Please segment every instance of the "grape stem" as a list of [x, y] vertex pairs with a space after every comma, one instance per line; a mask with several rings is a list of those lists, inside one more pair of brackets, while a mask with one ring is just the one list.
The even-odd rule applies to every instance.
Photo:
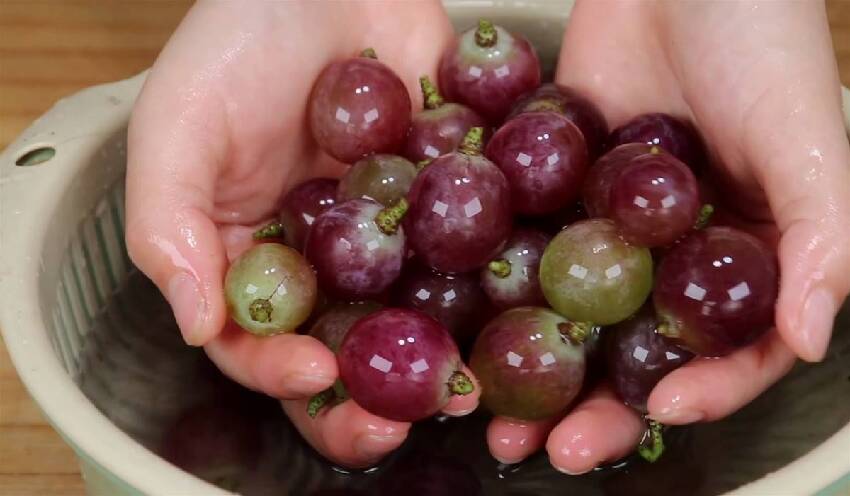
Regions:
[[484, 48], [494, 47], [498, 40], [498, 35], [494, 25], [491, 21], [483, 19], [479, 19], [478, 26], [475, 32], [475, 41], [478, 46]]
[[638, 452], [640, 456], [648, 462], [653, 463], [659, 459], [663, 453], [665, 448], [662, 434], [663, 424], [651, 419], [647, 419], [647, 428], [641, 441], [638, 446]]
[[259, 298], [252, 301], [249, 306], [249, 315], [253, 321], [263, 323], [268, 323], [271, 319], [273, 308], [268, 298]]
[[656, 333], [669, 338], [675, 339], [681, 337], [677, 327], [670, 323], [666, 322], [662, 322], [657, 325], [656, 329]]
[[583, 344], [592, 331], [593, 325], [586, 322], [565, 322], [559, 324], [557, 326], [561, 336], [572, 344], [576, 346]]
[[511, 264], [509, 260], [503, 259], [497, 259], [492, 261], [488, 263], [488, 268], [496, 277], [500, 278], [504, 278], [508, 277], [511, 273]]
[[307, 406], [307, 413], [310, 418], [314, 418], [318, 415], [319, 411], [331, 402], [336, 397], [333, 386], [316, 394], [309, 399]]
[[409, 207], [409, 204], [403, 196], [392, 205], [384, 208], [377, 214], [374, 220], [379, 229], [386, 235], [393, 235], [397, 232], [401, 222]]
[[463, 139], [458, 149], [459, 152], [468, 156], [481, 155], [483, 148], [483, 127], [471, 127]]
[[704, 204], [701, 208], [696, 223], [695, 221], [694, 228], [695, 230], [699, 230], [705, 228], [708, 224], [714, 212], [714, 207], [710, 204]]
[[360, 57], [367, 58], [376, 59], [378, 58], [376, 52], [373, 48], [370, 47], [365, 49], [360, 53]]
[[415, 164], [415, 166], [417, 170], [417, 172], [420, 172], [429, 165], [432, 161], [432, 159], [423, 159]]
[[467, 395], [474, 391], [475, 387], [471, 379], [463, 371], [455, 371], [450, 377], [447, 383], [449, 390], [452, 395]]
[[277, 221], [273, 221], [253, 233], [253, 239], [258, 240], [266, 239], [271, 238], [281, 238], [284, 232], [284, 228], [282, 223]]
[[419, 80], [421, 89], [423, 94], [424, 104], [425, 109], [433, 110], [439, 108], [444, 104], [444, 100], [436, 87], [427, 76], [421, 76]]

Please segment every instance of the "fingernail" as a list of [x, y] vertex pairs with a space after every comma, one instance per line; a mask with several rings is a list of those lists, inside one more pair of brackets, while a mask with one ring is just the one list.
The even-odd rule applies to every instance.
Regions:
[[467, 415], [473, 412], [477, 408], [469, 408], [471, 409], [457, 410], [453, 411], [449, 410], [444, 410], [443, 413], [450, 416], [454, 417], [458, 417]]
[[302, 394], [306, 396], [320, 392], [326, 389], [332, 385], [335, 379], [329, 376], [310, 374], [293, 373], [286, 375], [283, 379], [285, 389], [293, 392]]
[[803, 354], [802, 359], [809, 361], [819, 361], [823, 359], [826, 353], [836, 313], [836, 306], [835, 299], [829, 291], [821, 287], [815, 287], [810, 293], [803, 307], [799, 329]]
[[397, 447], [399, 443], [398, 438], [394, 436], [383, 436], [364, 434], [359, 436], [355, 442], [354, 449], [358, 456], [365, 461], [375, 462]]
[[685, 408], [665, 408], [657, 413], [648, 415], [650, 418], [664, 424], [678, 425], [694, 423], [703, 420], [704, 417], [702, 412]]
[[204, 320], [204, 314], [206, 306], [204, 299], [199, 290], [198, 283], [194, 277], [184, 272], [179, 272], [169, 280], [167, 298], [171, 306], [185, 342], [190, 345], [197, 346], [204, 344], [199, 328]]
[[517, 459], [513, 459], [505, 458], [499, 456], [493, 455], [494, 459], [495, 459], [502, 464], [509, 465], [517, 464], [523, 460], [522, 458]]
[[552, 466], [558, 471], [565, 474], [573, 476], [582, 475], [587, 473], [591, 471], [593, 469], [591, 468], [583, 471], [573, 472], [563, 467], [558, 466], [553, 464]]

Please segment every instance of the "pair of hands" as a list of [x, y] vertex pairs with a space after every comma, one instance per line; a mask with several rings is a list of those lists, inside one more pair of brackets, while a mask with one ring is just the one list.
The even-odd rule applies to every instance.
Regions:
[[[228, 324], [222, 286], [228, 262], [252, 245], [251, 232], [274, 215], [286, 190], [309, 177], [341, 175], [345, 167], [318, 150], [306, 124], [307, 103], [313, 81], [328, 62], [355, 55], [361, 47], [374, 47], [382, 61], [396, 71], [408, 87], [415, 109], [422, 105], [417, 79], [424, 73], [434, 78], [441, 54], [454, 35], [443, 7], [435, 0], [409, 2], [300, 2], [264, 3], [200, 2], [190, 11], [157, 60], [140, 95], [130, 126], [127, 189], [127, 243], [133, 262], [155, 282], [171, 304], [186, 343], [202, 347], [223, 372], [245, 386], [281, 399], [284, 409], [306, 439], [330, 460], [356, 468], [372, 464], [404, 442], [410, 425], [375, 417], [349, 401], [324, 411], [315, 420], [306, 416], [306, 398], [329, 387], [337, 377], [336, 361], [331, 351], [312, 337], [290, 334], [259, 339]], [[775, 328], [755, 344], [720, 359], [697, 359], [667, 376], [653, 391], [648, 404], [650, 415], [663, 423], [675, 425], [721, 418], [740, 408], [785, 374], [798, 356], [810, 362], [823, 359], [835, 315], [850, 290], [850, 154], [841, 112], [840, 86], [822, 2], [640, 2], [579, 0], [571, 13], [555, 81], [578, 89], [599, 105], [612, 128], [643, 112], [663, 112], [690, 117], [704, 135], [715, 165], [709, 176], [733, 203], [734, 211], [720, 213], [724, 222], [747, 228], [777, 248], [782, 273]], [[496, 417], [487, 431], [491, 454], [502, 462], [516, 463], [545, 446], [554, 467], [569, 474], [579, 474], [633, 451], [645, 428], [641, 419], [602, 384], [563, 419], [524, 423]], [[477, 406], [477, 394], [453, 399], [445, 411], [452, 416], [468, 413]]]

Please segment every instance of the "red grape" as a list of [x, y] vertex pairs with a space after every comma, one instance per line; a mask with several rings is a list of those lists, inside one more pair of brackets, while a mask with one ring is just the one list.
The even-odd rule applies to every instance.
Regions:
[[638, 116], [614, 130], [609, 137], [608, 144], [611, 148], [627, 143], [642, 143], [659, 146], [676, 157], [687, 165], [697, 174], [704, 167], [707, 160], [705, 148], [701, 137], [696, 129], [690, 122], [662, 113], [651, 113]]
[[486, 156], [501, 169], [510, 183], [513, 207], [516, 212], [535, 215], [551, 213], [577, 200], [588, 165], [587, 148], [581, 133], [577, 127], [562, 115], [548, 112], [534, 112], [521, 114], [507, 122], [493, 135], [486, 148]]
[[691, 353], [675, 345], [672, 341], [656, 332], [657, 320], [651, 306], [645, 306], [638, 314], [606, 330], [606, 360], [608, 375], [616, 392], [625, 403], [643, 413], [647, 413], [646, 402], [652, 390], [659, 381], [670, 372], [681, 366], [693, 357]]
[[660, 331], [695, 353], [705, 356], [722, 356], [755, 340], [772, 326], [775, 302], [778, 290], [778, 269], [775, 257], [756, 237], [730, 227], [709, 227], [693, 233], [669, 250], [659, 266], [654, 294], [654, 304], [661, 322]]
[[469, 394], [474, 387], [470, 378], [461, 371], [463, 366], [457, 347], [448, 331], [433, 318], [414, 310], [391, 308], [379, 311], [361, 319], [351, 328], [342, 343], [338, 355], [340, 377], [352, 399], [369, 412], [391, 420], [411, 422], [432, 416], [445, 406], [452, 394]]
[[282, 225], [284, 238], [287, 245], [301, 251], [309, 229], [317, 216], [334, 205], [339, 181], [335, 179], [325, 178], [316, 178], [301, 183], [288, 192], [284, 198], [279, 217]]
[[548, 82], [526, 96], [520, 99], [513, 105], [511, 113], [506, 119], [509, 120], [521, 113], [547, 111], [561, 114], [575, 124], [581, 131], [588, 149], [588, 154], [592, 161], [602, 153], [608, 133], [608, 125], [600, 110], [589, 100], [585, 98], [573, 89]]
[[498, 252], [509, 235], [511, 227], [510, 191], [506, 178], [498, 168], [479, 153], [482, 128], [472, 128], [460, 150], [437, 158], [421, 171], [414, 181], [408, 196], [410, 207], [405, 219], [405, 228], [410, 244], [420, 259], [432, 268], [445, 273], [466, 272], [482, 267]]
[[537, 87], [540, 82], [540, 64], [533, 47], [524, 37], [510, 32], [485, 20], [480, 20], [478, 26], [462, 33], [443, 55], [439, 69], [439, 81], [441, 89], [449, 99], [465, 104], [493, 122], [499, 122], [508, 113], [511, 105], [517, 97]]
[[486, 294], [497, 307], [504, 309], [520, 306], [544, 306], [546, 302], [539, 284], [538, 273], [540, 259], [551, 237], [541, 232], [530, 229], [517, 229], [510, 237], [503, 251], [486, 267], [481, 270], [481, 284]]
[[582, 193], [583, 201], [587, 214], [591, 217], [608, 217], [610, 206], [610, 195], [611, 185], [628, 162], [635, 157], [648, 153], [651, 149], [650, 145], [634, 143], [621, 145], [609, 151], [599, 158], [589, 170], [586, 176]]
[[436, 319], [449, 330], [458, 343], [465, 343], [476, 335], [485, 322], [485, 317], [488, 313], [488, 301], [479, 284], [475, 273], [459, 274], [443, 274], [417, 264], [412, 264], [404, 273], [393, 291], [394, 302], [399, 306], [419, 310]]
[[337, 197], [339, 201], [362, 198], [372, 199], [383, 205], [390, 206], [406, 195], [417, 173], [416, 167], [408, 160], [400, 156], [384, 154], [378, 154], [369, 156], [360, 160], [347, 170], [339, 182]]
[[384, 64], [366, 55], [332, 63], [325, 68], [315, 82], [309, 102], [310, 127], [314, 137], [321, 148], [333, 157], [349, 164], [371, 153], [393, 153], [401, 148], [411, 121], [411, 102], [406, 87], [398, 76]]
[[570, 337], [574, 324], [548, 309], [537, 307], [519, 307], [504, 312], [489, 323], [477, 338], [471, 357], [470, 366], [479, 381], [482, 393], [481, 402], [495, 415], [524, 420], [535, 420], [549, 418], [564, 412], [581, 390], [585, 373], [585, 355], [583, 347], [577, 339]]
[[395, 215], [404, 214], [395, 207], [384, 207], [371, 200], [357, 199], [347, 201], [334, 207], [317, 217], [308, 235], [304, 251], [316, 271], [320, 287], [331, 296], [342, 299], [355, 300], [377, 296], [386, 290], [399, 276], [405, 256], [405, 231], [400, 227], [395, 231], [379, 226], [379, 218], [388, 213]]
[[404, 148], [404, 156], [413, 162], [418, 163], [424, 160], [431, 160], [445, 154], [455, 151], [471, 127], [487, 127], [486, 121], [474, 111], [466, 106], [455, 103], [445, 103], [427, 77], [423, 76], [420, 80], [422, 86], [425, 102], [425, 110], [414, 115]]
[[610, 216], [617, 224], [621, 235], [628, 242], [642, 246], [653, 247], [670, 244], [693, 228], [700, 210], [699, 194], [696, 178], [687, 166], [670, 154], [653, 147], [648, 153], [631, 159], [611, 185], [610, 198]]

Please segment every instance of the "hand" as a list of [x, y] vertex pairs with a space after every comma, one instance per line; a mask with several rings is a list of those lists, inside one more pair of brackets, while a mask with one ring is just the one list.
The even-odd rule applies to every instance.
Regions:
[[[369, 466], [404, 441], [409, 425], [371, 416], [351, 401], [326, 411], [314, 420], [305, 416], [305, 398], [329, 387], [337, 377], [336, 357], [323, 344], [308, 336], [289, 334], [262, 339], [228, 326], [222, 285], [228, 262], [251, 245], [251, 231], [274, 215], [284, 192], [309, 177], [340, 175], [344, 166], [319, 151], [305, 125], [308, 96], [318, 73], [331, 61], [356, 55], [362, 48], [373, 47], [380, 58], [400, 75], [411, 93], [414, 109], [422, 107], [417, 78], [423, 74], [434, 76], [439, 57], [454, 33], [438, 1], [422, 1], [414, 3], [354, 2], [201, 2], [190, 11], [156, 62], [144, 86], [130, 124], [127, 187], [127, 244], [134, 263], [155, 282], [170, 303], [186, 343], [202, 347], [224, 373], [246, 386], [284, 400], [284, 408], [308, 440], [327, 457], [347, 466]], [[478, 398], [472, 396], [453, 399], [446, 411], [455, 413], [473, 410]]]
[[[720, 359], [697, 359], [667, 376], [654, 389], [648, 401], [649, 415], [665, 424], [682, 424], [719, 419], [741, 408], [787, 372], [797, 356], [811, 362], [824, 358], [835, 314], [850, 290], [850, 152], [843, 124], [839, 82], [823, 3], [787, 1], [759, 2], [635, 2], [579, 1], [574, 9], [563, 44], [556, 80], [581, 91], [599, 105], [613, 128], [641, 113], [665, 112], [691, 119], [704, 134], [716, 168], [709, 172], [729, 198], [738, 198], [734, 214], [722, 219], [745, 227], [777, 248], [782, 273], [776, 313], [776, 328], [756, 343]], [[553, 466], [567, 473], [585, 473], [603, 462], [616, 460], [634, 449], [644, 429], [640, 419], [603, 385], [563, 419], [524, 424], [495, 418], [487, 434], [492, 454], [504, 462], [517, 462], [545, 445]]]

